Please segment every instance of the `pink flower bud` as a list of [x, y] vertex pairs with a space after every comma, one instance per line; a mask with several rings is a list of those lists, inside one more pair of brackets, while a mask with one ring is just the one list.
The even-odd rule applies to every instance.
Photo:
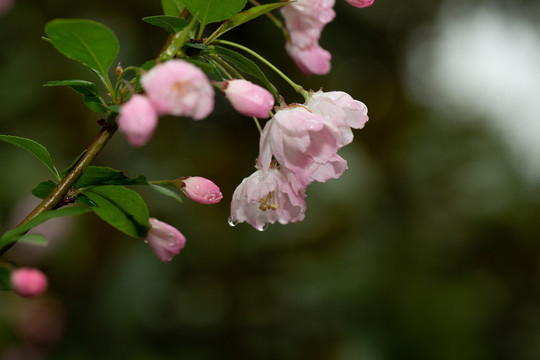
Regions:
[[205, 118], [212, 112], [214, 105], [214, 91], [208, 79], [203, 71], [196, 66], [186, 61], [177, 59], [173, 59], [155, 66], [141, 77], [141, 83], [148, 97], [159, 114], [164, 115], [186, 116], [198, 120]]
[[205, 178], [196, 176], [194, 177], [188, 177], [180, 179], [182, 187], [180, 189], [188, 198], [196, 202], [203, 204], [215, 204], [219, 202], [223, 197], [218, 186], [211, 181]]
[[223, 88], [225, 95], [235, 109], [241, 114], [252, 117], [265, 118], [269, 118], [270, 116], [269, 111], [274, 107], [274, 98], [271, 93], [262, 87], [245, 80], [239, 79], [225, 81]]
[[18, 295], [26, 297], [33, 297], [39, 295], [44, 292], [47, 287], [48, 283], [47, 277], [39, 270], [34, 268], [28, 268], [22, 267], [11, 272], [10, 279], [13, 289]]
[[126, 137], [129, 144], [134, 147], [140, 147], [146, 144], [151, 138], [154, 132], [158, 122], [158, 117], [156, 111], [149, 100], [144, 95], [135, 94], [121, 107], [120, 115], [117, 121], [120, 130]]
[[151, 228], [150, 229], [145, 240], [155, 253], [163, 262], [170, 262], [174, 256], [180, 253], [180, 250], [184, 248], [186, 239], [177, 229], [166, 223], [160, 221], [154, 218], [150, 218], [149, 220]]
[[358, 8], [362, 8], [371, 6], [374, 2], [374, 0], [346, 0], [349, 4]]

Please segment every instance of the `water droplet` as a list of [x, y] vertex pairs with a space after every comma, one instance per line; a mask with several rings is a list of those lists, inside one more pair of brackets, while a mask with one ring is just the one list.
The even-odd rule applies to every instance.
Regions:
[[264, 231], [269, 227], [269, 223], [265, 223], [261, 228], [257, 229], [258, 230], [262, 232], [263, 231]]
[[144, 243], [148, 243], [148, 239], [147, 241], [145, 238]]
[[228, 220], [228, 224], [232, 227], [236, 226], [238, 223], [238, 221], [237, 220], [233, 220], [231, 216], [229, 216], [227, 222]]

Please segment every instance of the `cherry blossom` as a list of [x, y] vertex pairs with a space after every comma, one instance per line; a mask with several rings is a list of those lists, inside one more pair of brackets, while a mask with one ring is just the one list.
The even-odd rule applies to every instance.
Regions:
[[171, 115], [191, 117], [196, 120], [204, 119], [212, 112], [214, 105], [214, 91], [209, 81], [204, 72], [194, 65], [186, 61], [177, 59], [173, 59], [155, 66], [141, 77], [141, 84], [151, 102], [160, 115]]
[[374, 0], [346, 0], [349, 4], [358, 8], [362, 8], [371, 6], [374, 2]]
[[241, 114], [252, 117], [265, 118], [270, 117], [270, 112], [274, 105], [274, 97], [267, 89], [243, 79], [235, 79], [224, 82], [223, 89], [225, 95], [235, 109]]
[[44, 273], [37, 269], [33, 268], [21, 267], [11, 272], [10, 277], [10, 281], [14, 292], [21, 296], [26, 297], [33, 297], [39, 295], [45, 291], [47, 287], [48, 283], [47, 277]]
[[265, 170], [258, 170], [248, 177], [244, 179], [234, 192], [231, 205], [231, 215], [230, 219], [233, 224], [244, 222], [248, 223], [258, 230], [264, 230], [268, 224], [274, 224], [276, 221], [282, 224], [301, 221], [304, 219], [306, 207], [304, 189], [297, 191], [292, 189], [289, 177], [281, 170], [275, 167], [270, 167]]
[[117, 122], [119, 129], [126, 137], [129, 144], [134, 147], [140, 147], [146, 144], [151, 138], [158, 123], [158, 116], [152, 104], [145, 96], [138, 94], [134, 94], [122, 107]]
[[218, 186], [211, 181], [207, 179], [202, 177], [195, 176], [193, 177], [189, 177], [181, 178], [180, 181], [181, 186], [180, 189], [188, 198], [196, 202], [203, 204], [215, 204], [219, 202], [223, 197]]
[[152, 249], [157, 256], [164, 262], [168, 262], [184, 248], [186, 239], [177, 229], [170, 225], [151, 217], [149, 220], [151, 227], [146, 237], [145, 241]]

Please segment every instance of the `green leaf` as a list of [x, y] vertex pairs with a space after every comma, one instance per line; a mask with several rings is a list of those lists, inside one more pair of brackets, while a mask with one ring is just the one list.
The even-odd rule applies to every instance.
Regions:
[[263, 82], [266, 87], [273, 95], [276, 100], [279, 100], [279, 94], [277, 90], [274, 85], [270, 82], [262, 71], [253, 61], [249, 59], [237, 52], [220, 46], [214, 46], [214, 52], [223, 58], [232, 63], [241, 71], [251, 75]]
[[2, 266], [0, 266], [0, 290], [10, 290], [12, 289], [10, 279], [10, 271]]
[[198, 67], [206, 74], [209, 75], [214, 73], [214, 67], [213, 65], [206, 62], [207, 61], [202, 61], [190, 58], [188, 58], [184, 60], [188, 62], [189, 62]]
[[162, 186], [157, 185], [149, 183], [148, 184], [151, 189], [161, 194], [172, 198], [176, 200], [181, 203], [183, 202], [181, 196], [177, 193], [173, 191]]
[[172, 16], [180, 16], [185, 6], [184, 5], [182, 1], [183, 0], [161, 0], [162, 8], [165, 15]]
[[245, 11], [239, 13], [235, 15], [225, 22], [217, 29], [215, 33], [210, 36], [210, 39], [214, 40], [218, 37], [222, 35], [226, 32], [244, 23], [254, 19], [276, 9], [288, 4], [288, 2], [281, 2], [279, 3], [274, 3], [261, 5], [253, 7]]
[[108, 185], [91, 188], [83, 193], [98, 206], [90, 208], [102, 219], [114, 227], [128, 235], [136, 238], [145, 236], [150, 228], [149, 221], [149, 214], [144, 200], [135, 192], [122, 186], [112, 185]]
[[23, 242], [37, 245], [46, 246], [48, 242], [44, 235], [37, 233], [29, 233], [22, 235], [18, 240], [19, 242]]
[[103, 103], [99, 97], [93, 96], [85, 96], [84, 95], [83, 100], [86, 106], [93, 111], [99, 113], [105, 113], [107, 112], [107, 108]]
[[162, 16], [150, 16], [141, 19], [150, 24], [163, 28], [170, 33], [174, 34], [181, 31], [188, 25], [187, 21], [176, 16], [169, 16], [166, 15]]
[[193, 29], [196, 23], [196, 19], [194, 17], [191, 22], [181, 31], [175, 34], [167, 45], [165, 50], [160, 54], [160, 60], [165, 61], [170, 59], [180, 52], [189, 38], [191, 30]]
[[25, 138], [16, 136], [6, 135], [0, 135], [0, 140], [20, 147], [30, 152], [44, 164], [55, 176], [59, 180], [61, 179], [57, 170], [53, 164], [52, 159], [47, 149], [42, 145], [30, 139]]
[[50, 81], [43, 85], [46, 86], [67, 86], [71, 88], [80, 94], [87, 96], [97, 96], [97, 89], [95, 84], [89, 81], [81, 80], [60, 80], [58, 81]]
[[31, 191], [33, 195], [37, 197], [38, 198], [43, 199], [47, 197], [54, 189], [57, 184], [56, 183], [49, 180], [50, 181], [45, 181], [40, 183]]
[[108, 78], [108, 70], [115, 59], [119, 51], [119, 45], [118, 40], [113, 32], [107, 27], [94, 21], [83, 19], [56, 19], [47, 23], [45, 27], [45, 32], [56, 49], [67, 57], [82, 63], [95, 71], [105, 78]]
[[53, 210], [47, 211], [38, 215], [34, 218], [25, 224], [19, 227], [9, 231], [3, 234], [0, 238], [0, 247], [3, 247], [11, 243], [15, 242], [23, 235], [28, 231], [33, 228], [53, 218], [65, 216], [76, 216], [81, 215], [92, 210], [85, 207], [66, 207], [57, 210]]
[[79, 194], [81, 195], [77, 196], [76, 201], [83, 205], [90, 207], [94, 207], [98, 206], [98, 205], [83, 194]]
[[192, 15], [193, 15], [204, 25], [208, 23], [216, 22], [225, 20], [233, 16], [242, 10], [246, 4], [247, 0], [183, 0], [185, 5]]
[[81, 154], [76, 157], [71, 164], [60, 173], [60, 177], [63, 179], [77, 164], [82, 157], [83, 157], [86, 152], [86, 150], [84, 150]]
[[88, 166], [74, 184], [74, 188], [82, 188], [90, 186], [105, 185], [147, 185], [147, 179], [142, 175], [136, 178], [129, 178], [121, 171], [113, 169], [108, 167]]

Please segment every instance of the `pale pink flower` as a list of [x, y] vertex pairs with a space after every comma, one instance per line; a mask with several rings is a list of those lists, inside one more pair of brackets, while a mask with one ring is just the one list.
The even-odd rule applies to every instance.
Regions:
[[152, 104], [145, 96], [138, 94], [134, 94], [121, 108], [119, 117], [117, 121], [119, 129], [126, 137], [129, 144], [134, 147], [140, 147], [146, 144], [151, 138], [158, 123], [158, 116]]
[[333, 20], [335, 16], [333, 8], [336, 0], [297, 0], [281, 8], [280, 10], [283, 17], [292, 42], [301, 47], [306, 47], [314, 42], [318, 42], [322, 31], [325, 25]]
[[219, 202], [223, 197], [218, 186], [211, 181], [207, 179], [202, 177], [195, 176], [191, 177], [180, 178], [180, 190], [190, 199], [196, 202], [203, 204], [215, 204]]
[[146, 237], [145, 241], [152, 249], [157, 256], [164, 262], [168, 262], [184, 248], [186, 239], [177, 229], [170, 225], [151, 217], [149, 220], [151, 226]]
[[301, 71], [307, 75], [317, 74], [318, 75], [323, 75], [329, 73], [331, 69], [331, 54], [327, 51], [319, 46], [318, 42], [315, 42], [305, 47], [300, 47], [290, 41], [285, 44], [285, 49]]
[[330, 64], [331, 56], [329, 52], [321, 48], [318, 43], [323, 29], [325, 25], [334, 19], [335, 15], [333, 8], [335, 0], [298, 0], [285, 6], [280, 9], [285, 21], [285, 25], [289, 34], [289, 39], [285, 46], [288, 53], [302, 71], [308, 75], [317, 74], [321, 75], [329, 72], [331, 67]]
[[367, 108], [362, 102], [355, 100], [345, 92], [337, 91], [329, 92], [317, 91], [319, 92], [311, 93], [305, 105], [311, 112], [322, 117], [327, 127], [334, 135], [337, 141], [338, 149], [352, 142], [353, 138], [353, 134], [351, 128], [359, 129], [363, 128], [368, 119], [367, 112]]
[[358, 8], [362, 8], [371, 6], [374, 2], [374, 0], [346, 0], [347, 3]]
[[265, 118], [271, 117], [269, 112], [271, 111], [274, 105], [274, 98], [270, 92], [264, 88], [260, 86], [243, 79], [236, 79], [232, 80], [224, 81], [223, 90], [225, 95], [235, 109], [241, 114], [252, 117]]
[[206, 117], [212, 112], [214, 105], [214, 91], [208, 79], [202, 70], [196, 66], [186, 61], [177, 59], [173, 59], [155, 66], [141, 77], [141, 82], [142, 86], [150, 100], [160, 115], [171, 115], [191, 117], [197, 121]]
[[35, 268], [31, 268], [21, 267], [11, 272], [10, 277], [10, 281], [14, 292], [21, 296], [28, 297], [33, 297], [39, 295], [45, 291], [47, 287], [48, 283], [47, 277], [44, 273], [39, 270]]
[[302, 171], [314, 162], [323, 164], [335, 155], [337, 151], [337, 143], [333, 133], [326, 127], [322, 117], [311, 112], [306, 108], [300, 105], [291, 105], [291, 106], [278, 110], [272, 119], [268, 121], [261, 134], [259, 158], [259, 164], [263, 170], [269, 168], [273, 155], [281, 166], [295, 173]]
[[308, 167], [299, 172], [295, 174], [302, 182], [308, 184], [314, 181], [321, 182], [325, 182], [330, 179], [336, 179], [340, 177], [348, 168], [347, 161], [337, 154], [336, 154], [331, 158], [323, 163], [315, 162], [311, 163]]
[[248, 177], [244, 179], [234, 192], [231, 204], [231, 214], [230, 218], [231, 224], [246, 222], [259, 230], [264, 230], [268, 224], [274, 224], [276, 221], [282, 224], [301, 221], [304, 219], [306, 207], [304, 189], [297, 191], [293, 190], [287, 176], [279, 169], [271, 167], [266, 170], [258, 170]]

